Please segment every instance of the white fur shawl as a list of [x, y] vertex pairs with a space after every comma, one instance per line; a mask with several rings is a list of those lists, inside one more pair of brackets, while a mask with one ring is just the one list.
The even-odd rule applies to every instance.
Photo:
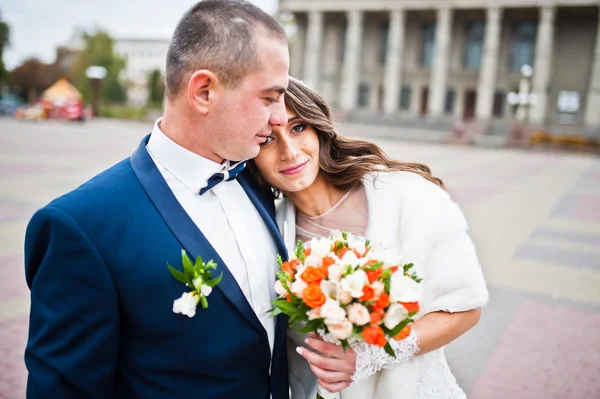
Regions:
[[[403, 263], [414, 263], [414, 269], [422, 279], [423, 298], [418, 318], [435, 311], [460, 312], [484, 306], [488, 300], [488, 292], [472, 241], [467, 233], [467, 223], [458, 205], [452, 201], [445, 191], [415, 173], [405, 172], [382, 172], [365, 176], [364, 183], [367, 198], [369, 222], [365, 236], [373, 243], [387, 246], [402, 255]], [[297, 355], [295, 348], [299, 342], [289, 344], [290, 381], [294, 399], [315, 398], [316, 380], [308, 368], [305, 360]], [[278, 204], [277, 220], [287, 246], [292, 249], [295, 245], [295, 210], [291, 201], [284, 199]], [[407, 378], [406, 368], [411, 368], [416, 379], [427, 367], [427, 362], [437, 356], [435, 351], [418, 357], [403, 365], [402, 379]], [[380, 385], [384, 381], [376, 381], [392, 371], [399, 371], [398, 367], [382, 372], [365, 382]], [[361, 396], [352, 394], [349, 389], [342, 393], [342, 398]], [[390, 386], [396, 393], [394, 397], [412, 397], [408, 396], [397, 396], [399, 390], [410, 389]], [[377, 397], [386, 397], [379, 394], [388, 391], [379, 386]], [[386, 385], [394, 385], [394, 379], [390, 378]]]

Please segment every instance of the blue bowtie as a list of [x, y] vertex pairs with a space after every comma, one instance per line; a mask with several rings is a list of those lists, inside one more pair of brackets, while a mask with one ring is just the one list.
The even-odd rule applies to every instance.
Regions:
[[224, 181], [231, 181], [235, 179], [238, 174], [242, 172], [246, 165], [246, 161], [242, 161], [231, 165], [226, 171], [218, 172], [212, 175], [208, 180], [207, 185], [200, 190], [199, 194], [201, 195], [215, 187], [218, 184]]

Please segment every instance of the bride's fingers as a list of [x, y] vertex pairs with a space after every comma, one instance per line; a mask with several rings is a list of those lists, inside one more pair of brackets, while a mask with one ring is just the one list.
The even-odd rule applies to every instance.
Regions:
[[316, 353], [306, 348], [301, 348], [297, 348], [297, 352], [303, 357], [312, 365], [314, 365], [324, 370], [342, 372], [348, 375], [353, 375], [355, 368], [355, 363], [348, 361], [344, 359], [338, 359], [334, 357], [326, 357]]
[[325, 370], [313, 364], [310, 364], [310, 368], [320, 382], [331, 384], [340, 383], [346, 383], [350, 384], [351, 380], [350, 376], [345, 373], [335, 371]]
[[[329, 356], [340, 359], [345, 359], [349, 352], [354, 354], [353, 350], [349, 348], [345, 351], [341, 346], [323, 341], [318, 339], [310, 338], [306, 338], [305, 342], [308, 346], [317, 351]], [[351, 356], [347, 359], [351, 360]]]

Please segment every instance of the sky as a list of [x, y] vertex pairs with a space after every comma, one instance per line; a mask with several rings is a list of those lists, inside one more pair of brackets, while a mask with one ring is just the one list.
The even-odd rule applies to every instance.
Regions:
[[[36, 57], [47, 63], [54, 62], [56, 47], [68, 43], [76, 29], [91, 30], [101, 28], [107, 31], [115, 38], [146, 38], [169, 39], [179, 19], [196, 1], [193, 0], [53, 0], [0, 0], [0, 11], [2, 20], [7, 21], [11, 29], [10, 47], [5, 50], [4, 59], [7, 69], [12, 69], [27, 58]], [[271, 14], [276, 11], [277, 0], [250, 0]]]

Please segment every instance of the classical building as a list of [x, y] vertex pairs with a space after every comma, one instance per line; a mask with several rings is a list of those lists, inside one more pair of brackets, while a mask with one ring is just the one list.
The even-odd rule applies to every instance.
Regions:
[[547, 126], [565, 124], [600, 131], [600, 49], [599, 0], [280, 0], [280, 11], [293, 13], [298, 28], [291, 44], [292, 60], [291, 73], [318, 91], [335, 107], [347, 112], [365, 111], [396, 115], [400, 118], [419, 118], [490, 121], [512, 119], [514, 110], [507, 102], [507, 94], [518, 90], [522, 66], [526, 64], [533, 66], [531, 86], [537, 102], [529, 111], [529, 123]]

